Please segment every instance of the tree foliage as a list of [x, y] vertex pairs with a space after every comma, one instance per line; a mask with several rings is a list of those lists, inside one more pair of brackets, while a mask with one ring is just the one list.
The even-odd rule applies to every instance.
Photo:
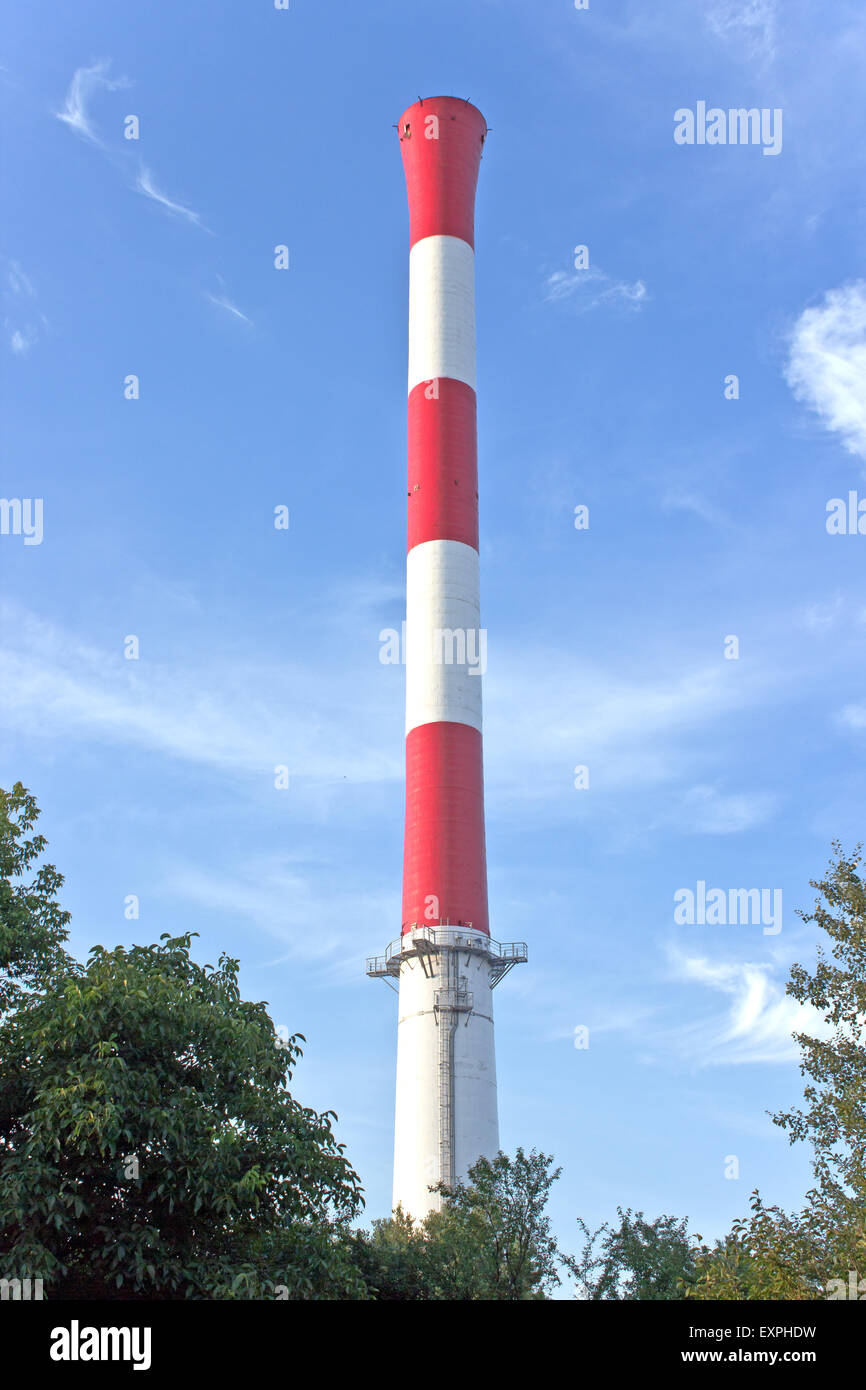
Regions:
[[65, 879], [51, 864], [35, 867], [46, 846], [44, 835], [30, 835], [39, 814], [35, 798], [18, 782], [8, 792], [0, 787], [0, 1017], [30, 991], [36, 989], [57, 971], [72, 969], [73, 963], [62, 947], [68, 936], [69, 913], [60, 908], [56, 896]]
[[685, 1296], [699, 1301], [788, 1300], [799, 1301], [823, 1297], [819, 1272], [825, 1249], [819, 1233], [810, 1225], [809, 1212], [791, 1215], [776, 1207], [766, 1207], [756, 1190], [752, 1195], [750, 1216], [734, 1220], [729, 1234], [711, 1248], [703, 1247], [697, 1260], [697, 1276]]
[[237, 961], [222, 955], [216, 968], [191, 959], [191, 935], [163, 936], [157, 945], [94, 949], [84, 967], [59, 956], [67, 918], [52, 901], [61, 876], [42, 868], [26, 892], [14, 881], [44, 848], [41, 836], [21, 844], [37, 813], [32, 799], [18, 787], [3, 804], [10, 811], [0, 829], [6, 961], [14, 1003], [0, 1023], [0, 1274], [43, 1277], [48, 1297], [72, 1291], [95, 1297], [364, 1297], [364, 1287], [348, 1257], [343, 1229], [362, 1204], [360, 1184], [332, 1130], [333, 1116], [302, 1107], [287, 1090], [304, 1038], [279, 1038], [265, 1006], [240, 998]]
[[501, 1152], [492, 1159], [481, 1157], [469, 1170], [466, 1183], [451, 1187], [436, 1185], [443, 1197], [441, 1211], [431, 1213], [417, 1225], [399, 1208], [389, 1220], [375, 1222], [371, 1234], [362, 1233], [357, 1237], [356, 1255], [372, 1294], [377, 1299], [483, 1300], [539, 1300], [558, 1282], [559, 1255], [546, 1211], [550, 1188], [560, 1175], [550, 1156], [518, 1148], [513, 1158]]
[[804, 922], [816, 924], [830, 939], [829, 957], [823, 942], [817, 946], [815, 969], [794, 963], [786, 989], [801, 1005], [814, 1008], [826, 1023], [826, 1037], [801, 1031], [794, 1034], [802, 1052], [801, 1072], [806, 1078], [803, 1107], [775, 1114], [773, 1121], [788, 1132], [790, 1141], [811, 1143], [815, 1184], [802, 1211], [792, 1214], [764, 1203], [758, 1192], [753, 1193], [750, 1216], [736, 1221], [728, 1237], [702, 1253], [692, 1297], [704, 1299], [824, 1299], [835, 1280], [846, 1284], [852, 1271], [857, 1281], [866, 1271], [866, 888], [858, 872], [863, 857], [860, 845], [848, 856], [837, 841], [833, 843], [834, 856], [824, 878], [810, 883], [820, 893], [812, 912], [797, 912]]
[[776, 1206], [766, 1206], [757, 1190], [752, 1195], [750, 1216], [735, 1220], [730, 1233], [711, 1248], [703, 1247], [697, 1261], [697, 1278], [685, 1296], [702, 1300], [813, 1300], [826, 1298], [835, 1280], [841, 1278], [847, 1284], [849, 1272], [866, 1267], [866, 1235], [861, 1221], [849, 1219], [851, 1213], [823, 1201], [818, 1193], [809, 1193], [810, 1201], [800, 1212], [788, 1213]]
[[664, 1215], [648, 1223], [643, 1213], [617, 1207], [619, 1225], [614, 1227], [605, 1222], [593, 1232], [580, 1217], [577, 1221], [585, 1239], [580, 1256], [566, 1258], [565, 1263], [577, 1281], [580, 1297], [590, 1301], [678, 1300], [684, 1298], [684, 1289], [694, 1281], [699, 1237], [688, 1236], [687, 1219]]
[[305, 1039], [278, 1037], [265, 1005], [241, 999], [237, 961], [223, 954], [215, 968], [192, 960], [192, 934], [163, 935], [158, 944], [107, 949], [96, 945], [83, 965], [66, 953], [69, 917], [57, 900], [64, 878], [42, 859], [46, 840], [34, 831], [39, 808], [21, 783], [0, 794], [0, 1278], [42, 1277], [48, 1297], [241, 1299], [536, 1300], [548, 1298], [565, 1266], [587, 1300], [806, 1300], [846, 1295], [849, 1271], [866, 1275], [866, 888], [860, 876], [861, 849], [845, 857], [838, 843], [813, 912], [799, 916], [825, 931], [831, 950], [819, 946], [815, 968], [793, 965], [787, 993], [823, 1017], [821, 1036], [799, 1031], [805, 1104], [772, 1117], [792, 1139], [812, 1144], [815, 1185], [802, 1212], [787, 1213], [753, 1193], [749, 1212], [710, 1248], [689, 1232], [687, 1220], [617, 1208], [618, 1223], [591, 1230], [579, 1219], [585, 1245], [577, 1257], [559, 1252], [546, 1207], [560, 1169], [536, 1149], [478, 1159], [462, 1184], [439, 1187], [442, 1209], [416, 1224], [400, 1209], [367, 1232], [350, 1226], [363, 1205], [360, 1183], [333, 1131], [334, 1114], [301, 1107], [288, 1088]]
[[821, 1013], [832, 1032], [828, 1038], [818, 1038], [804, 1032], [794, 1034], [803, 1052], [801, 1071], [807, 1078], [804, 1108], [774, 1115], [774, 1121], [788, 1131], [791, 1141], [806, 1140], [812, 1144], [814, 1171], [821, 1196], [860, 1215], [866, 1212], [866, 887], [857, 871], [862, 859], [862, 846], [846, 857], [838, 841], [832, 845], [837, 857], [822, 880], [810, 882], [821, 894], [811, 913], [799, 912], [804, 922], [815, 922], [831, 941], [830, 957], [820, 944], [814, 971], [795, 963], [786, 991], [804, 1005], [811, 1005]]
[[378, 1301], [426, 1301], [445, 1296], [440, 1278], [440, 1260], [424, 1230], [415, 1225], [411, 1218], [399, 1205], [390, 1218], [375, 1220], [370, 1231], [353, 1231], [350, 1238], [351, 1256], [370, 1297]]

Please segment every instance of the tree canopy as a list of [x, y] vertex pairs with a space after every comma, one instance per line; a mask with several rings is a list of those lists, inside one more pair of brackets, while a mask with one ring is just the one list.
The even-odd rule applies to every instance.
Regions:
[[648, 1222], [643, 1213], [617, 1207], [618, 1226], [605, 1223], [592, 1232], [581, 1217], [577, 1220], [584, 1237], [584, 1244], [579, 1257], [566, 1257], [566, 1265], [577, 1280], [580, 1296], [590, 1301], [678, 1300], [684, 1296], [683, 1287], [694, 1282], [699, 1236], [689, 1236], [687, 1219], [664, 1215]]
[[822, 1197], [862, 1215], [866, 1209], [866, 888], [857, 870], [862, 861], [862, 846], [846, 857], [839, 842], [833, 842], [837, 858], [831, 863], [824, 879], [809, 881], [821, 893], [811, 913], [799, 912], [803, 922], [814, 923], [830, 938], [830, 956], [819, 943], [814, 971], [795, 963], [786, 991], [802, 1004], [811, 1004], [823, 1017], [831, 1035], [823, 1039], [801, 1031], [795, 1035], [803, 1053], [801, 1071], [807, 1078], [803, 1108], [776, 1114], [773, 1120], [788, 1131], [791, 1141], [806, 1140], [812, 1144], [815, 1176]]
[[812, 912], [799, 915], [826, 933], [813, 966], [793, 965], [787, 993], [823, 1018], [824, 1028], [795, 1034], [802, 1052], [805, 1104], [772, 1116], [791, 1138], [812, 1146], [815, 1183], [801, 1212], [787, 1213], [753, 1192], [749, 1212], [710, 1247], [689, 1232], [687, 1219], [617, 1208], [617, 1222], [592, 1231], [579, 1219], [585, 1245], [577, 1257], [559, 1250], [546, 1207], [560, 1172], [551, 1156], [534, 1150], [480, 1158], [453, 1189], [440, 1184], [441, 1209], [415, 1223], [400, 1209], [368, 1231], [352, 1227], [363, 1206], [362, 1186], [334, 1132], [335, 1115], [300, 1106], [289, 1089], [305, 1038], [278, 1036], [265, 1004], [241, 999], [238, 961], [223, 953], [215, 966], [194, 960], [191, 933], [163, 934], [157, 944], [93, 948], [83, 964], [67, 952], [69, 916], [57, 901], [64, 877], [42, 859], [47, 843], [34, 829], [40, 812], [32, 795], [19, 783], [0, 794], [0, 1276], [43, 1279], [46, 1297], [526, 1301], [548, 1298], [567, 1268], [586, 1300], [808, 1299], [849, 1296], [849, 1273], [866, 1274], [866, 888], [860, 875], [861, 847], [846, 857], [838, 843]]
[[379, 1299], [491, 1300], [541, 1300], [558, 1281], [559, 1253], [545, 1209], [551, 1187], [561, 1174], [550, 1156], [518, 1147], [513, 1158], [500, 1151], [493, 1159], [482, 1157], [468, 1170], [467, 1181], [452, 1188], [439, 1184], [436, 1189], [442, 1194], [442, 1210], [430, 1213], [422, 1223], [414, 1223], [400, 1208], [387, 1220], [375, 1222], [371, 1234], [360, 1233], [355, 1247], [373, 1296]]
[[340, 1232], [362, 1207], [361, 1186], [333, 1132], [332, 1116], [299, 1105], [287, 1088], [304, 1038], [279, 1038], [265, 1005], [240, 998], [237, 961], [223, 955], [216, 967], [198, 964], [191, 956], [191, 934], [163, 935], [159, 944], [108, 949], [96, 945], [83, 966], [71, 961], [62, 950], [68, 917], [53, 902], [62, 877], [45, 865], [28, 886], [18, 881], [45, 847], [41, 836], [23, 842], [38, 813], [31, 797], [18, 785], [2, 802], [5, 818], [0, 824], [0, 902], [7, 1008], [0, 1025], [0, 1246], [4, 1267], [19, 1277], [43, 1277], [47, 1293], [74, 1289], [98, 1296], [196, 1297], [293, 1297], [364, 1296], [363, 1284], [349, 1263]]
[[18, 782], [10, 791], [0, 788], [0, 1017], [29, 991], [37, 988], [59, 969], [73, 969], [73, 963], [64, 950], [70, 914], [61, 909], [56, 896], [65, 879], [52, 865], [36, 865], [46, 846], [44, 835], [30, 835], [39, 814], [35, 798]]
[[804, 1106], [772, 1115], [774, 1122], [787, 1131], [791, 1142], [808, 1142], [812, 1149], [815, 1184], [802, 1211], [791, 1214], [765, 1204], [758, 1192], [753, 1193], [750, 1215], [735, 1222], [728, 1236], [700, 1256], [693, 1297], [709, 1299], [810, 1299], [826, 1297], [834, 1282], [866, 1273], [866, 888], [858, 871], [863, 856], [860, 845], [848, 856], [838, 841], [833, 843], [834, 856], [823, 879], [809, 881], [819, 894], [812, 912], [798, 911], [803, 922], [816, 924], [830, 942], [817, 944], [815, 968], [794, 964], [785, 990], [802, 1005], [812, 1006], [824, 1022], [826, 1037], [802, 1031], [794, 1035], [802, 1051], [801, 1072], [806, 1078]]

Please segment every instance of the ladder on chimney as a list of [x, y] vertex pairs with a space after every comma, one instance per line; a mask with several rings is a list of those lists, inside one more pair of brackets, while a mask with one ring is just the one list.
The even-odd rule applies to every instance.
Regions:
[[456, 1179], [454, 1133], [454, 1037], [460, 1013], [470, 1015], [474, 1005], [473, 994], [466, 989], [465, 977], [461, 980], [459, 973], [459, 951], [447, 946], [437, 951], [442, 987], [436, 991], [434, 1005], [439, 1032], [439, 1136], [440, 1148], [439, 1181], [453, 1189]]

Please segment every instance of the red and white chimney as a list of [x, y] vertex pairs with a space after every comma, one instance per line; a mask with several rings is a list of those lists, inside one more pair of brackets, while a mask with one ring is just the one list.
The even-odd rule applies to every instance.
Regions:
[[406, 612], [406, 793], [402, 928], [385, 956], [368, 960], [368, 974], [398, 981], [399, 1006], [393, 1201], [418, 1220], [442, 1204], [430, 1184], [460, 1182], [479, 1155], [495, 1155], [499, 1146], [491, 988], [527, 953], [522, 942], [500, 947], [489, 934], [483, 796], [481, 683], [488, 648], [480, 620], [474, 282], [474, 207], [477, 178], [487, 127], [482, 113], [461, 98], [437, 97], [417, 102], [402, 115], [398, 128], [410, 210], [407, 607]]

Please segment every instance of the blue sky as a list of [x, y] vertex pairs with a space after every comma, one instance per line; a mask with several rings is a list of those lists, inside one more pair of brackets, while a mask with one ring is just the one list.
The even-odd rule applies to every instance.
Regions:
[[[3, 497], [44, 499], [42, 544], [0, 535], [3, 785], [20, 778], [36, 793], [73, 922], [74, 950], [197, 930], [199, 959], [239, 955], [246, 996], [268, 999], [275, 1022], [308, 1037], [295, 1091], [305, 1103], [333, 1110], [376, 1217], [389, 1209], [396, 1023], [394, 997], [363, 968], [399, 931], [402, 836], [402, 674], [379, 660], [381, 630], [400, 627], [404, 597], [407, 211], [394, 122], [419, 94], [469, 96], [491, 125], [480, 178], [477, 225], [482, 588], [489, 647], [485, 731], [491, 924], [497, 939], [529, 941], [530, 958], [496, 993], [502, 1146], [540, 1146], [565, 1168], [552, 1205], [562, 1244], [577, 1246], [575, 1215], [597, 1224], [621, 1205], [687, 1216], [705, 1237], [721, 1234], [758, 1185], [768, 1200], [794, 1205], [809, 1185], [809, 1161], [765, 1116], [802, 1093], [791, 1029], [808, 1022], [783, 995], [790, 962], [812, 958], [815, 935], [798, 921], [837, 835], [850, 847], [862, 834], [865, 609], [862, 537], [827, 534], [827, 501], [866, 488], [866, 280], [864, 210], [866, 13], [847, 0], [819, 9], [803, 0], [670, 0], [664, 4], [440, 0], [436, 6], [294, 0], [286, 13], [266, 1], [126, 7], [101, 0], [66, 8], [36, 0], [7, 23], [2, 68], [6, 216], [2, 236]], [[783, 929], [675, 924], [674, 893], [697, 885], [782, 890]], [[783, 111], [783, 149], [675, 144], [674, 112], [698, 105]], [[278, 244], [290, 247], [290, 270], [273, 268]], [[291, 508], [288, 532], [272, 525], [278, 505]], [[140, 897], [140, 920], [123, 917], [128, 894]], [[140, 399], [124, 399], [127, 375], [139, 376]], [[588, 246], [589, 270], [574, 269], [575, 246]], [[127, 115], [139, 117], [139, 140], [123, 138]], [[589, 506], [589, 530], [574, 529], [577, 505]], [[589, 789], [574, 788], [576, 765], [589, 766]], [[127, 636], [139, 637], [139, 660], [124, 659]]]

